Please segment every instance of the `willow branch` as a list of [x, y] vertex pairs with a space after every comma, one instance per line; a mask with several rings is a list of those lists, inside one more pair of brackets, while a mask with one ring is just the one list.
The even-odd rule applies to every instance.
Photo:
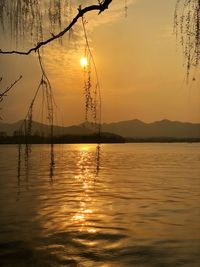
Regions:
[[23, 77], [21, 76], [16, 80], [8, 87], [7, 88], [3, 93], [0, 93], [0, 103], [2, 101], [4, 96], [6, 96], [7, 92], [9, 92], [15, 84], [19, 82], [19, 80]]
[[24, 55], [28, 55], [33, 52], [37, 52], [42, 46], [44, 46], [61, 37], [71, 29], [83, 15], [89, 12], [96, 10], [100, 12], [98, 14], [102, 13], [104, 10], [108, 9], [109, 6], [112, 1], [113, 0], [105, 0], [104, 2], [100, 3], [97, 5], [92, 5], [81, 9], [81, 5], [78, 9], [78, 12], [69, 25], [62, 31], [48, 39], [44, 41], [39, 42], [36, 46], [32, 48], [25, 52], [21, 51], [14, 51], [16, 50], [10, 51], [2, 51], [0, 48], [0, 54], [15, 54]]

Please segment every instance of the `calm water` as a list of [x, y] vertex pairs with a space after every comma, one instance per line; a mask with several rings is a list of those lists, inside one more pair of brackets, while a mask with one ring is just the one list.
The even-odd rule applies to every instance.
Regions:
[[193, 267], [200, 266], [200, 144], [117, 144], [113, 145], [100, 145], [100, 157], [95, 145], [58, 145], [54, 146], [55, 166], [50, 166], [50, 150], [49, 145], [33, 145], [28, 162], [24, 163], [24, 151], [22, 148], [21, 162], [18, 162], [18, 149], [15, 145], [0, 146], [0, 266], [11, 267], [40, 267], [86, 266], [119, 267], [123, 266], [162, 267], [184, 266]]

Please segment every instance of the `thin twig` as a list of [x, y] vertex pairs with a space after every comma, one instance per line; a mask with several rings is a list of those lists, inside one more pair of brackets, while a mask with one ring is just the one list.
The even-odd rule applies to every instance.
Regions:
[[0, 93], [0, 103], [2, 101], [4, 96], [6, 96], [7, 93], [12, 89], [15, 84], [19, 82], [20, 79], [21, 81], [22, 75], [20, 75], [20, 77], [16, 80], [8, 87], [6, 89], [3, 93]]

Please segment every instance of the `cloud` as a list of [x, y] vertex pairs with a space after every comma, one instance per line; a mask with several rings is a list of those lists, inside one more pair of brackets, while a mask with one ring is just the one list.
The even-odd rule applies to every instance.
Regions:
[[[68, 33], [63, 39], [63, 43], [62, 47], [57, 41], [45, 48], [45, 61], [51, 73], [58, 77], [66, 78], [66, 73], [73, 78], [76, 74], [78, 67], [78, 61], [80, 57], [84, 53], [85, 41], [81, 21], [79, 20], [77, 24], [73, 28], [71, 32], [71, 40]], [[84, 17], [87, 22], [86, 27], [90, 44], [93, 42], [90, 38], [93, 31], [98, 27], [103, 25], [107, 25], [115, 22], [125, 17], [125, 4], [126, 2], [128, 7], [138, 0], [128, 0], [126, 1], [116, 0], [111, 3], [108, 10], [106, 10], [100, 15], [94, 12], [89, 13]], [[78, 6], [81, 5], [84, 7], [85, 1], [74, 1], [71, 7], [72, 11], [71, 12], [73, 17], [76, 15]], [[87, 1], [87, 6], [91, 4], [96, 4], [97, 1]]]

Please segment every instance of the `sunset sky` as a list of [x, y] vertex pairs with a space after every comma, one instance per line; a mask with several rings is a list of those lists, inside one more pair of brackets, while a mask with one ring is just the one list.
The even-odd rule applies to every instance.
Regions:
[[[196, 122], [200, 122], [200, 80], [197, 73], [196, 80], [192, 81], [194, 76], [198, 71], [191, 73], [189, 85], [186, 81], [186, 69], [183, 65], [184, 61], [180, 47], [173, 32], [173, 18], [176, 0], [135, 0], [129, 1], [128, 15], [125, 19], [124, 1], [114, 0], [109, 9], [99, 16], [94, 12], [87, 17], [87, 26], [90, 43], [96, 63], [101, 84], [102, 104], [102, 122], [108, 122], [134, 119], [136, 118], [148, 122], [165, 119]], [[84, 119], [83, 73], [80, 64], [80, 59], [84, 52], [84, 42], [80, 22], [75, 29], [75, 36], [69, 41], [67, 35], [62, 46], [56, 43], [49, 46], [44, 49], [46, 71], [52, 83], [56, 103], [58, 107], [57, 114], [57, 123], [67, 125], [81, 123]], [[2, 115], [4, 122], [14, 122], [24, 118], [40, 79], [40, 71], [37, 59], [34, 55], [26, 56], [16, 56], [0, 55], [0, 74], [4, 79], [2, 86], [8, 85], [22, 73], [23, 78], [4, 101], [1, 106], [3, 108]], [[9, 50], [12, 46], [8, 38], [3, 38], [1, 34], [0, 48]], [[40, 120], [36, 115], [33, 119]], [[84, 3], [88, 1], [75, 1]]]

